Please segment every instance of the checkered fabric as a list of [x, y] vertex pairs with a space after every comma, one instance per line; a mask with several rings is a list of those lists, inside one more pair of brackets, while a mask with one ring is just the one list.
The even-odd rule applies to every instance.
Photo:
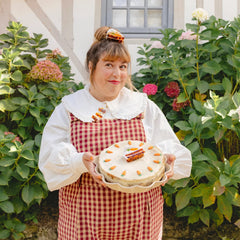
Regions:
[[[59, 209], [58, 240], [153, 240], [162, 240], [163, 199], [160, 187], [156, 188], [144, 193], [123, 193], [106, 188], [96, 183], [91, 177], [89, 173], [83, 173], [78, 181], [59, 190]], [[143, 125], [139, 116], [131, 120], [101, 119], [95, 123], [87, 123], [79, 120], [74, 115], [70, 114], [71, 118], [71, 136], [73, 144], [79, 152], [90, 152], [97, 155], [105, 148], [117, 142], [130, 139], [133, 140], [146, 141]]]

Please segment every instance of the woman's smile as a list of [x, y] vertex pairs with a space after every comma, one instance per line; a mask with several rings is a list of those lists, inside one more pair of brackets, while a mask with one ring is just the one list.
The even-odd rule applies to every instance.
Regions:
[[[123, 59], [119, 58], [118, 58], [114, 60], [110, 60], [103, 56], [99, 61], [96, 66], [96, 68], [93, 74], [91, 83], [90, 88], [90, 93], [91, 93], [93, 97], [100, 101], [110, 101], [116, 98], [121, 90], [125, 85], [127, 81], [128, 77], [128, 63], [126, 63]], [[91, 71], [91, 63], [89, 66], [89, 70]]]

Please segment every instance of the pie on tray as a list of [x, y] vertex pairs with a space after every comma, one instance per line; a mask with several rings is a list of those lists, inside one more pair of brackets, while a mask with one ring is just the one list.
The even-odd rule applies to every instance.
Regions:
[[161, 180], [165, 172], [166, 161], [164, 156], [160, 149], [157, 147], [145, 142], [127, 140], [129, 141], [125, 141], [119, 142], [103, 150], [100, 154], [98, 160], [98, 170], [104, 177], [107, 182], [114, 183], [118, 183], [123, 186], [129, 187], [138, 185], [141, 186], [150, 186], [153, 182]]

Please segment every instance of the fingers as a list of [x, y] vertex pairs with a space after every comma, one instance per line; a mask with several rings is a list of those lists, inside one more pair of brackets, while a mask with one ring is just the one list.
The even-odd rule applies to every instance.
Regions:
[[95, 158], [94, 155], [90, 154], [92, 153], [87, 152], [83, 154], [83, 160], [90, 161], [90, 162], [94, 161]]
[[102, 176], [98, 174], [95, 170], [96, 166], [94, 162], [95, 156], [88, 152], [87, 152], [83, 154], [83, 158], [82, 159], [85, 166], [88, 170], [88, 171], [96, 182], [100, 184], [105, 187], [105, 185], [103, 181], [102, 180]]

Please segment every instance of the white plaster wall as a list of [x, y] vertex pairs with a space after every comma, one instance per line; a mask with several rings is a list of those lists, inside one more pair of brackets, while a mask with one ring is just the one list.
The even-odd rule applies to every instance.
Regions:
[[232, 20], [239, 14], [237, 13], [238, 9], [237, 7], [238, 1], [236, 0], [223, 0], [223, 19], [228, 20]]

